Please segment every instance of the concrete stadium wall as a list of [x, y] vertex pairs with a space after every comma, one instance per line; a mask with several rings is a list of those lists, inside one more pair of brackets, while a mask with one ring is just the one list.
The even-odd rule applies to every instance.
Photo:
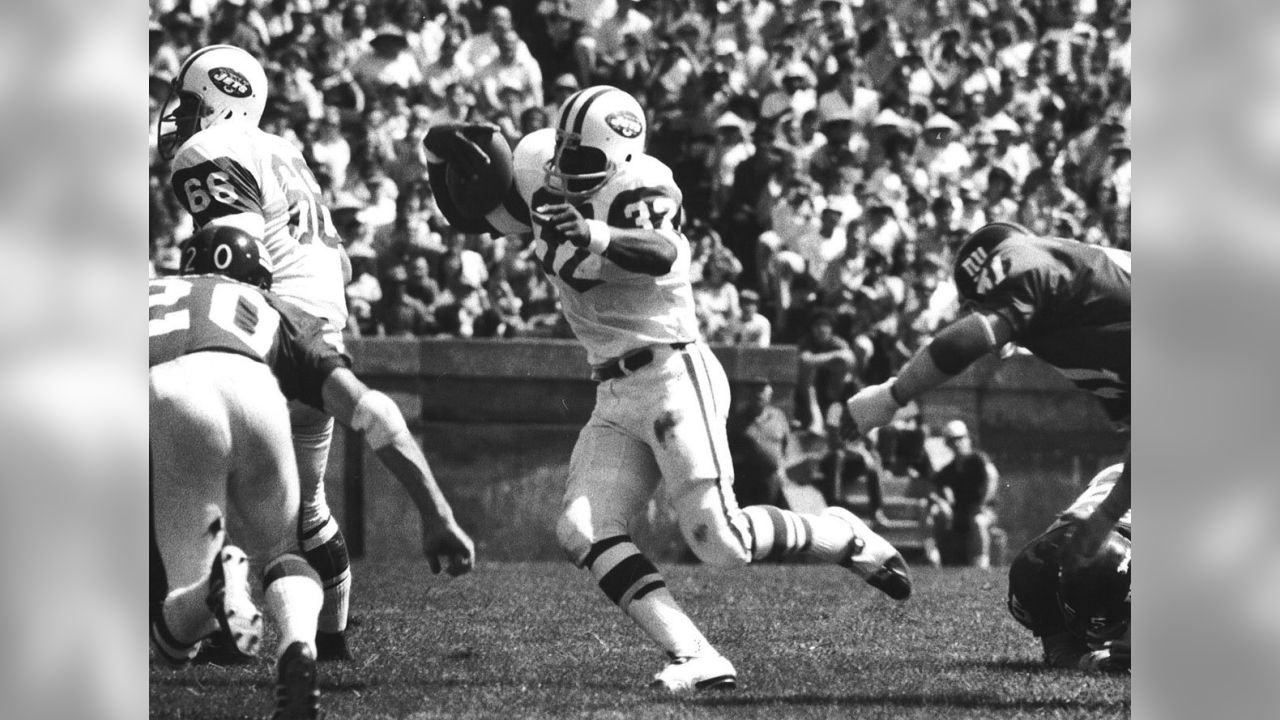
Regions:
[[[573, 445], [594, 404], [595, 384], [588, 379], [585, 353], [575, 341], [364, 339], [349, 344], [356, 372], [369, 384], [392, 395], [406, 416], [462, 526], [475, 538], [481, 559], [552, 559], [561, 557], [553, 530]], [[984, 362], [920, 402], [927, 421], [936, 427], [955, 416], [967, 420], [978, 444], [992, 454], [1003, 475], [998, 509], [1014, 549], [1041, 530], [1073, 497], [1094, 472], [1123, 452], [1125, 439], [1105, 430], [1105, 419], [1092, 399], [1035, 359], [1018, 357], [1002, 362]], [[418, 555], [420, 545], [417, 512], [395, 480], [354, 436], [340, 430], [336, 435], [327, 479], [329, 502], [342, 522], [354, 554], [377, 559]], [[797, 362], [794, 346], [764, 349], [714, 347], [735, 389], [742, 379], [762, 376], [774, 383], [776, 402], [790, 413]], [[657, 502], [649, 520], [632, 531], [640, 545], [659, 559], [674, 559], [680, 549], [669, 535], [670, 517]]]

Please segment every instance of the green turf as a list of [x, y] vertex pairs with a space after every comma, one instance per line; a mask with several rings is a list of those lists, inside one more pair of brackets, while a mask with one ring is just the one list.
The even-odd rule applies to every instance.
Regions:
[[[485, 563], [466, 578], [447, 580], [430, 575], [424, 563], [356, 564], [350, 639], [356, 662], [322, 665], [323, 704], [329, 718], [879, 718], [1126, 717], [1129, 713], [1130, 678], [1090, 676], [1040, 667], [1038, 644], [1004, 610], [1004, 571], [915, 569], [915, 596], [904, 604], [895, 603], [840, 569], [816, 564], [723, 569], [684, 565], [664, 568], [673, 593], [739, 672], [739, 690], [677, 699], [643, 687], [665, 660], [593, 586], [588, 575], [563, 563]], [[167, 718], [237, 718], [269, 715], [274, 669], [265, 660], [235, 668], [206, 665], [177, 670], [152, 663], [151, 716]]]

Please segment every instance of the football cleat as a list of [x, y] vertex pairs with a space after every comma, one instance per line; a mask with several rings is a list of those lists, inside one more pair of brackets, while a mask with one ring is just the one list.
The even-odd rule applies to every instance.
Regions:
[[313, 650], [301, 641], [295, 641], [287, 647], [278, 662], [278, 676], [276, 686], [276, 705], [272, 720], [316, 720], [320, 713], [320, 692], [318, 684], [317, 661]]
[[352, 661], [353, 657], [348, 646], [344, 632], [337, 632], [333, 633], [317, 631], [315, 641], [318, 661], [322, 662], [339, 661]]
[[827, 508], [826, 512], [849, 524], [854, 534], [845, 559], [838, 564], [851, 570], [869, 584], [895, 600], [904, 600], [910, 597], [912, 587], [908, 567], [902, 555], [887, 541], [875, 532], [862, 520], [845, 508], [835, 506]]
[[732, 690], [736, 688], [736, 672], [731, 663], [724, 657], [717, 654], [694, 657], [673, 657], [670, 663], [661, 671], [655, 675], [650, 687], [664, 690], [674, 693], [707, 690]]
[[230, 638], [236, 652], [245, 657], [257, 657], [263, 632], [263, 621], [262, 614], [253, 602], [250, 594], [249, 571], [250, 566], [248, 558], [240, 548], [232, 545], [224, 545], [214, 559], [208, 599], [208, 606]]

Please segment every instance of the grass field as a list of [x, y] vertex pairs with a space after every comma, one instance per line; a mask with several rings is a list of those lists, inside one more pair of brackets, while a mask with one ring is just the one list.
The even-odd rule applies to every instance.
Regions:
[[[350, 638], [355, 662], [321, 665], [323, 702], [327, 718], [898, 718], [1126, 717], [1129, 713], [1130, 678], [1099, 677], [1041, 667], [1038, 643], [1006, 614], [1004, 571], [914, 569], [915, 596], [897, 605], [843, 570], [821, 565], [762, 566], [729, 570], [689, 565], [663, 568], [677, 598], [739, 671], [738, 691], [676, 698], [647, 689], [644, 685], [665, 659], [593, 586], [587, 573], [563, 563], [490, 563], [463, 578], [448, 580], [430, 575], [424, 563], [356, 563]], [[152, 718], [252, 718], [269, 716], [274, 671], [266, 659], [231, 668], [207, 664], [179, 670], [152, 664], [150, 692]]]

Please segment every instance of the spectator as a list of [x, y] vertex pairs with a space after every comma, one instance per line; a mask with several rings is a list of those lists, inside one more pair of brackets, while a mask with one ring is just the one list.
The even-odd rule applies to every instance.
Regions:
[[352, 75], [366, 93], [375, 94], [388, 87], [394, 86], [407, 91], [422, 84], [423, 76], [416, 60], [408, 50], [408, 41], [403, 31], [397, 26], [388, 24], [380, 29], [369, 42], [370, 49], [355, 59], [351, 69]]
[[739, 298], [741, 313], [732, 343], [739, 346], [760, 347], [769, 347], [771, 343], [771, 324], [765, 316], [759, 313], [760, 299], [759, 295], [755, 290], [745, 289], [740, 291]]
[[447, 124], [473, 122], [479, 119], [476, 109], [476, 99], [462, 82], [454, 82], [447, 86], [445, 93], [445, 101], [443, 106], [437, 110], [430, 120], [430, 126]]
[[614, 68], [630, 56], [626, 47], [627, 38], [635, 47], [648, 47], [652, 42], [653, 20], [636, 8], [636, 0], [615, 0], [615, 9], [613, 13], [604, 16], [591, 26], [579, 40], [575, 49], [578, 56], [578, 64], [585, 76], [592, 78], [605, 78], [611, 76]]
[[542, 105], [542, 76], [537, 64], [520, 61], [516, 53], [520, 42], [515, 30], [509, 29], [498, 32], [493, 39], [498, 50], [492, 61], [478, 68], [474, 79], [480, 85], [485, 112], [500, 111], [508, 105], [500, 96], [505, 89], [513, 90], [516, 94], [514, 102], [520, 109]]
[[968, 171], [972, 162], [970, 154], [958, 138], [962, 128], [953, 119], [942, 113], [936, 113], [926, 121], [922, 135], [922, 144], [918, 147], [914, 162], [923, 168], [928, 176], [931, 188], [936, 190], [944, 186], [958, 184], [960, 180]]
[[740, 319], [739, 295], [737, 288], [733, 283], [741, 271], [741, 263], [726, 249], [722, 247], [714, 251], [705, 263], [701, 280], [693, 285], [694, 304], [700, 332], [705, 341], [712, 344], [731, 344]]
[[829, 311], [817, 311], [810, 317], [808, 333], [798, 345], [799, 374], [797, 380], [797, 418], [812, 435], [825, 436], [824, 421], [827, 407], [843, 398], [855, 364], [854, 355], [847, 341], [834, 333], [834, 317]]
[[455, 85], [462, 87], [470, 85], [476, 73], [476, 69], [461, 55], [460, 51], [463, 41], [461, 32], [452, 25], [446, 30], [440, 43], [436, 59], [425, 67], [422, 72], [425, 82], [425, 87], [434, 106], [446, 101], [449, 88]]
[[[479, 72], [497, 60], [500, 53], [500, 37], [506, 33], [515, 31], [511, 10], [501, 5], [495, 5], [489, 11], [486, 17], [486, 31], [472, 36], [464, 41], [459, 51], [466, 63]], [[514, 61], [525, 67], [525, 74], [539, 77], [539, 95], [541, 95], [541, 69], [531, 54], [527, 45], [517, 36], [513, 44]]]
[[1054, 222], [1056, 218], [1064, 216], [1070, 217], [1083, 216], [1086, 210], [1083, 200], [1072, 190], [1066, 186], [1065, 179], [1064, 159], [1060, 154], [1048, 167], [1043, 181], [1024, 198], [1019, 209], [1019, 221], [1034, 233], [1042, 235], [1057, 235], [1058, 229]]
[[408, 273], [404, 265], [396, 264], [388, 269], [382, 281], [382, 298], [372, 305], [372, 318], [378, 335], [389, 337], [411, 337], [431, 334], [435, 329], [435, 322], [428, 307], [420, 301], [407, 294]]
[[774, 390], [768, 380], [761, 377], [752, 377], [739, 384], [735, 391], [727, 422], [728, 443], [734, 470], [734, 494], [740, 506], [767, 505], [783, 508], [789, 508], [782, 490], [792, 442], [790, 427], [784, 411], [771, 404]]
[[934, 491], [931, 497], [938, 546], [943, 565], [968, 565], [983, 568], [990, 568], [991, 530], [996, 517], [990, 507], [998, 489], [999, 475], [989, 456], [975, 449], [965, 422], [952, 419], [943, 429], [944, 440], [953, 453], [953, 458], [934, 475]]
[[248, 18], [252, 9], [246, 0], [224, 0], [218, 7], [209, 28], [209, 44], [229, 44], [242, 48], [257, 57], [262, 58], [268, 39], [264, 32], [260, 32]]
[[862, 131], [869, 127], [880, 112], [881, 106], [880, 93], [869, 87], [867, 78], [852, 65], [847, 65], [839, 68], [835, 77], [835, 86], [817, 99], [818, 116], [821, 122], [838, 118], [852, 118], [855, 130]]

